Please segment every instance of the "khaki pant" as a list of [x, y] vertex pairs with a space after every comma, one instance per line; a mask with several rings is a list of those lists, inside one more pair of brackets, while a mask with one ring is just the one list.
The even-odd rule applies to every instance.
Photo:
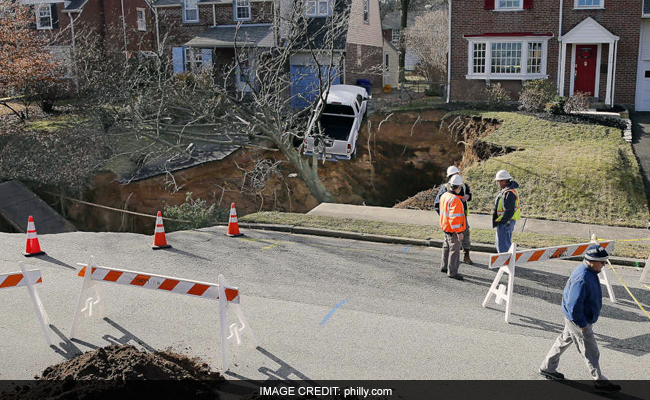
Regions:
[[470, 228], [467, 217], [466, 220], [466, 229], [463, 233], [463, 239], [461, 243], [462, 245], [463, 250], [467, 251], [471, 250], [470, 233]]
[[565, 318], [565, 327], [563, 332], [556, 340], [545, 359], [540, 368], [545, 371], [556, 373], [560, 358], [564, 351], [574, 342], [579, 352], [582, 356], [593, 379], [608, 379], [602, 375], [599, 364], [599, 351], [591, 324], [587, 325], [584, 331], [573, 322]]
[[460, 247], [461, 243], [458, 238], [458, 234], [454, 233], [443, 232], [444, 234], [444, 239], [442, 251], [441, 266], [441, 271], [447, 270], [448, 276], [452, 277], [458, 274], [460, 259]]

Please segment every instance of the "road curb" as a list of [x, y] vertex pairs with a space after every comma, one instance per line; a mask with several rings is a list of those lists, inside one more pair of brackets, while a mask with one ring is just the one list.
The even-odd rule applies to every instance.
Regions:
[[[296, 234], [302, 234], [327, 237], [340, 238], [373, 242], [395, 244], [413, 245], [418, 246], [442, 248], [443, 241], [435, 239], [417, 239], [389, 236], [360, 233], [356, 232], [332, 230], [328, 229], [285, 225], [267, 224], [260, 224], [240, 222], [238, 226], [248, 229], [266, 230]], [[645, 265], [645, 260], [636, 259], [612, 256], [609, 261], [615, 265], [641, 267]], [[494, 246], [482, 244], [472, 244], [472, 251], [496, 254], [497, 252]], [[573, 257], [565, 260], [576, 261], [582, 261], [582, 257]]]

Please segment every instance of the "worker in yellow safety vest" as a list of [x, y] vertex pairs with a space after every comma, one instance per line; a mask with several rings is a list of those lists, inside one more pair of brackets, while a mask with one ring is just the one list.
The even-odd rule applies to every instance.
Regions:
[[460, 175], [453, 175], [449, 181], [452, 189], [443, 194], [440, 200], [440, 214], [439, 225], [444, 234], [444, 240], [443, 245], [440, 271], [448, 274], [448, 277], [458, 280], [463, 280], [462, 275], [458, 273], [460, 258], [460, 248], [466, 226], [466, 215], [462, 201], [461, 190], [463, 181]]
[[496, 228], [496, 234], [495, 245], [499, 253], [503, 253], [508, 252], [511, 245], [512, 233], [515, 227], [516, 221], [520, 219], [520, 199], [516, 189], [520, 186], [513, 179], [507, 170], [499, 170], [496, 175], [495, 180], [499, 186], [500, 190], [495, 200], [492, 222], [493, 228]]

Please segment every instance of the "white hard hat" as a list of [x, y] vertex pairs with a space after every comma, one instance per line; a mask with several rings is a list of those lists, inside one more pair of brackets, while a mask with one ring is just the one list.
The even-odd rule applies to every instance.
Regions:
[[454, 186], [460, 186], [463, 184], [463, 180], [461, 176], [459, 175], [453, 175], [449, 181], [450, 184]]
[[497, 172], [495, 179], [495, 181], [504, 180], [511, 180], [512, 178], [507, 170], [501, 170]]
[[451, 176], [451, 175], [459, 173], [459, 169], [455, 166], [449, 166], [447, 170], [447, 176]]

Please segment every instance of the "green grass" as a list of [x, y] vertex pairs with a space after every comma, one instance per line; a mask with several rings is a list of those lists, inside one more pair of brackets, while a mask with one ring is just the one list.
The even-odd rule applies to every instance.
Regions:
[[506, 168], [520, 185], [519, 192], [522, 204], [522, 213], [525, 217], [616, 226], [646, 227], [650, 216], [638, 163], [629, 144], [622, 139], [620, 129], [596, 125], [553, 122], [532, 116], [509, 112], [468, 112], [469, 115], [479, 115], [501, 121], [501, 127], [483, 139], [487, 143], [523, 149], [503, 156], [493, 157], [473, 165], [465, 170], [463, 176], [471, 187], [473, 196], [470, 208], [472, 212], [491, 213], [497, 189], [494, 179], [496, 172]]
[[[326, 229], [416, 239], [433, 239], [442, 240], [444, 234], [436, 227], [395, 223], [309, 215], [305, 214], [272, 212], [259, 212], [238, 218], [242, 222], [268, 224], [275, 224]], [[585, 243], [585, 238], [562, 236], [544, 235], [532, 233], [514, 233], [512, 241], [523, 248], [538, 248], [565, 245], [575, 243]], [[645, 259], [650, 251], [650, 245], [634, 244], [627, 242], [617, 242], [615, 247], [614, 256]], [[471, 228], [471, 242], [494, 245], [494, 230]]]
[[69, 115], [60, 115], [56, 116], [50, 116], [43, 118], [28, 121], [25, 125], [26, 129], [36, 131], [53, 133], [63, 129], [69, 129], [80, 123], [85, 123], [90, 120], [86, 118], [80, 119], [76, 116], [72, 117]]

